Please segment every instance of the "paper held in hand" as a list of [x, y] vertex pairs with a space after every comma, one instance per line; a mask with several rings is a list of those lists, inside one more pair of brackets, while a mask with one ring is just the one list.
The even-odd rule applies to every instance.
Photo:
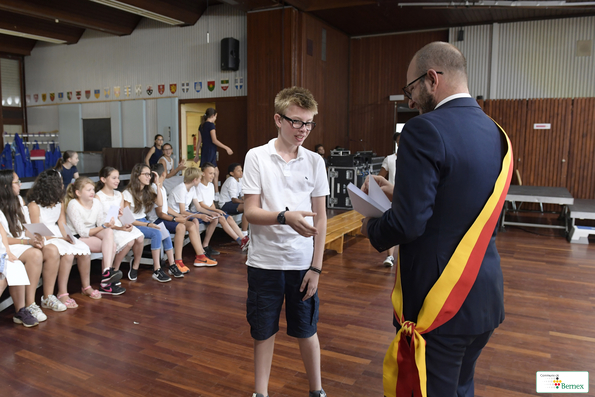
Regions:
[[45, 237], [50, 237], [54, 236], [54, 235], [47, 226], [43, 223], [27, 223], [22, 225], [30, 232], [34, 234], [38, 234]]
[[125, 207], [123, 211], [123, 214], [120, 218], [120, 222], [121, 221], [123, 225], [130, 224], [132, 224], [135, 220], [134, 216], [129, 208], [130, 207]]
[[117, 220], [118, 219], [119, 211], [120, 207], [115, 205], [111, 205], [106, 215], [106, 217], [104, 221], [104, 223], [110, 223], [112, 218], [114, 218], [114, 220]]
[[383, 213], [391, 208], [391, 203], [372, 176], [369, 179], [369, 194], [365, 193], [351, 182], [347, 187], [349, 196], [354, 210], [366, 217], [377, 218], [381, 217]]
[[10, 286], [30, 285], [30, 283], [24, 265], [21, 261], [16, 261], [12, 262], [7, 260], [6, 254], [3, 254], [4, 257], [1, 259], [2, 263], [0, 266], [0, 272], [6, 277], [7, 283]]

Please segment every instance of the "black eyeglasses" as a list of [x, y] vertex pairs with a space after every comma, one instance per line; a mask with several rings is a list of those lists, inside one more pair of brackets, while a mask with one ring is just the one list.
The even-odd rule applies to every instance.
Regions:
[[[402, 89], [405, 95], [408, 99], [412, 99], [411, 92], [407, 89], [416, 82], [422, 79], [427, 76], [428, 71], [425, 72], [419, 77], [408, 84], [404, 87]], [[441, 75], [444, 73], [442, 72], [438, 71], [436, 73]]]
[[291, 124], [294, 129], [300, 129], [305, 126], [306, 130], [310, 131], [314, 129], [317, 123], [313, 122], [304, 122], [300, 120], [294, 120], [287, 117], [285, 115], [279, 114], [283, 119], [287, 120]]

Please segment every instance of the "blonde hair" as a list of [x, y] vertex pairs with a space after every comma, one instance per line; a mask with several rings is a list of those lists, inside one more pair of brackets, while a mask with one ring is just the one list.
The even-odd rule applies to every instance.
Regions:
[[184, 172], [184, 183], [190, 183], [194, 181], [196, 179], [200, 179], [202, 175], [202, 171], [198, 168], [191, 167], [186, 169]]
[[308, 89], [295, 86], [290, 88], [285, 88], [276, 95], [274, 103], [276, 114], [284, 115], [288, 107], [292, 105], [295, 105], [303, 109], [312, 112], [314, 116], [318, 113], [317, 103], [312, 94]]
[[77, 199], [76, 191], [80, 191], [88, 184], [92, 184], [95, 188], [95, 183], [91, 179], [87, 177], [82, 176], [77, 178], [73, 183], [69, 184], [66, 191], [65, 200], [65, 208], [67, 208], [69, 203], [72, 199]]

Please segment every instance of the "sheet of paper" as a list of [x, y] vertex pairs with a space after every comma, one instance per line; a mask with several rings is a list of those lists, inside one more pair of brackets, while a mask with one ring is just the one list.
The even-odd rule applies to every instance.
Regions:
[[67, 234], [72, 240], [74, 242], [75, 240], [76, 242], [75, 237], [71, 229], [66, 225], [64, 225], [65, 230]]
[[162, 237], [162, 241], [163, 240], [170, 236], [170, 234], [166, 227], [165, 227], [164, 223], [160, 223], [159, 225]]
[[7, 260], [5, 266], [4, 274], [7, 280], [8, 285], [11, 286], [29, 285], [30, 283], [23, 263], [20, 261], [11, 262]]
[[350, 199], [354, 210], [366, 217], [377, 218], [381, 217], [385, 210], [354, 184], [350, 183], [347, 188]]
[[41, 236], [48, 237], [54, 236], [54, 235], [47, 226], [43, 223], [28, 223], [30, 224], [25, 223], [23, 226], [30, 232], [34, 234], [40, 234]]
[[373, 177], [369, 177], [369, 196], [374, 202], [379, 204], [381, 208], [385, 211], [390, 209], [392, 204], [386, 195], [381, 189], [376, 181]]
[[129, 207], [125, 207], [123, 211], [123, 215], [120, 217], [120, 221], [121, 221], [123, 225], [130, 224], [132, 224], [135, 220], [135, 218], [131, 211]]
[[113, 217], [115, 221], [116, 219], [117, 221], [119, 212], [120, 207], [115, 205], [111, 205], [106, 215], [104, 222], [107, 223], [111, 222], [111, 220]]

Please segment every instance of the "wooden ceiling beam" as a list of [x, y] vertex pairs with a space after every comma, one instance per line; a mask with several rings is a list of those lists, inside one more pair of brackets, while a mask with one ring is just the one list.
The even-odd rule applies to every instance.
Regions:
[[326, 10], [332, 9], [371, 5], [377, 5], [379, 1], [373, 0], [286, 0], [286, 3], [290, 4], [297, 8], [307, 12]]
[[81, 28], [86, 28], [120, 36], [131, 34], [134, 29], [142, 17], [89, 1], [75, 0], [52, 0], [51, 2], [46, 0], [0, 0], [0, 10], [8, 11], [37, 18], [48, 20], [59, 20], [61, 23]]
[[187, 25], [194, 25], [206, 9], [206, 2], [191, 0], [118, 0], [119, 2], [164, 16], [181, 21]]
[[35, 35], [63, 41], [69, 44], [73, 44], [78, 42], [85, 29], [70, 26], [54, 22], [44, 19], [40, 19], [5, 11], [0, 14], [0, 29], [10, 30], [19, 33], [23, 33]]
[[18, 37], [8, 35], [0, 34], [0, 52], [4, 53], [22, 55], [30, 55], [32, 50], [35, 45], [37, 41], [29, 39]]

